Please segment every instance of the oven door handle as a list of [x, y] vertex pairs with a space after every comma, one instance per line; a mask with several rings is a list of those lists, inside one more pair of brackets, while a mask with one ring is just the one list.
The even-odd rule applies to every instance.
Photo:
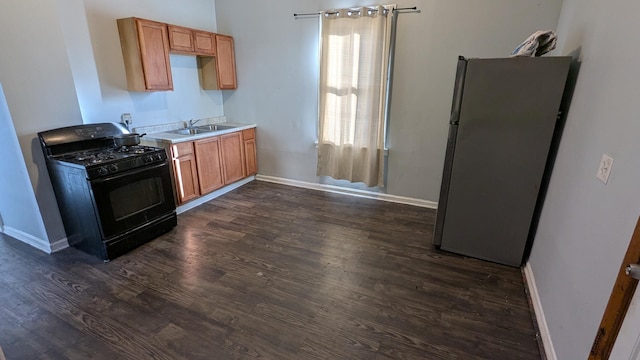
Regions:
[[93, 184], [100, 184], [108, 181], [112, 181], [124, 177], [135, 175], [146, 171], [160, 169], [160, 168], [168, 166], [168, 161], [163, 161], [165, 162], [154, 165], [137, 169], [133, 171], [128, 171], [102, 178], [95, 179], [89, 181]]

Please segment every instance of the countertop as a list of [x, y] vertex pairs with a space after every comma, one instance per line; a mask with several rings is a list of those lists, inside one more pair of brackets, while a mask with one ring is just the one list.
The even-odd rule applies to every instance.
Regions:
[[142, 140], [153, 140], [160, 142], [171, 144], [201, 139], [214, 136], [218, 136], [226, 134], [256, 127], [256, 124], [252, 124], [229, 122], [217, 123], [219, 125], [231, 125], [236, 127], [228, 129], [197, 134], [183, 135], [170, 132], [163, 132], [149, 133], [144, 136]]

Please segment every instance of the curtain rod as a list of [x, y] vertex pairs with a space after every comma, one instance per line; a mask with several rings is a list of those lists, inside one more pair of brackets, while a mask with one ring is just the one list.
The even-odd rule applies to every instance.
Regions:
[[[316, 12], [312, 13], [294, 13], [293, 15], [294, 17], [303, 16], [317, 16], [321, 14], [321, 12]], [[416, 12], [420, 12], [421, 11], [417, 9], [417, 7], [413, 6], [415, 7], [399, 8], [394, 8], [393, 11], [411, 10]], [[327, 12], [327, 14], [334, 15], [332, 14], [337, 14], [337, 12]], [[376, 11], [378, 10], [374, 10], [372, 11]]]

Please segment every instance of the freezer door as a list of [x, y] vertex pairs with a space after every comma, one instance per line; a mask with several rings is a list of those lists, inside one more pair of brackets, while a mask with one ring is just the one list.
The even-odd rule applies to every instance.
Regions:
[[544, 57], [534, 58], [468, 59], [456, 139], [453, 153], [446, 206], [442, 227], [442, 249], [457, 253], [514, 266], [521, 265], [528, 234], [552, 138], [558, 111], [570, 63], [570, 57]]
[[441, 245], [442, 237], [442, 230], [446, 213], [447, 200], [448, 196], [454, 150], [457, 133], [457, 126], [459, 119], [459, 115], [462, 98], [467, 61], [464, 57], [460, 56], [458, 60], [450, 120], [449, 121], [450, 125], [444, 164], [438, 207], [436, 217], [436, 222], [434, 231], [433, 244], [438, 247]]

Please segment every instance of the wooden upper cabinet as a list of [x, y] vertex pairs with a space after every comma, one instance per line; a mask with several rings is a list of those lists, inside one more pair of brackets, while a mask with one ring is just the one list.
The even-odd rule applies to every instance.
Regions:
[[219, 89], [237, 89], [236, 68], [235, 64], [234, 43], [233, 39], [231, 36], [216, 34], [216, 43], [217, 75]]
[[171, 52], [208, 56], [214, 56], [216, 52], [215, 43], [215, 34], [210, 32], [201, 31], [179, 26], [171, 25], [167, 25], [170, 47]]
[[150, 91], [173, 90], [172, 77], [169, 56], [170, 51], [175, 53], [198, 55], [198, 68], [203, 90], [214, 90], [237, 89], [237, 83], [233, 37], [132, 17], [117, 20], [127, 80], [127, 90], [132, 91]]
[[202, 88], [206, 90], [216, 90], [237, 89], [237, 84], [233, 38], [230, 36], [215, 34], [215, 42], [216, 52], [215, 57], [209, 56], [198, 56], [198, 65]]
[[166, 24], [138, 18], [126, 18], [117, 20], [127, 80], [127, 88], [131, 91], [150, 91], [173, 90], [171, 70], [169, 60], [169, 39]]
[[193, 30], [188, 28], [172, 25], [167, 25], [168, 34], [169, 38], [170, 49], [172, 52], [176, 52], [193, 53], [195, 48], [193, 33]]
[[194, 29], [193, 34], [195, 45], [195, 53], [199, 55], [212, 56], [216, 55], [216, 34], [212, 33], [195, 30]]

